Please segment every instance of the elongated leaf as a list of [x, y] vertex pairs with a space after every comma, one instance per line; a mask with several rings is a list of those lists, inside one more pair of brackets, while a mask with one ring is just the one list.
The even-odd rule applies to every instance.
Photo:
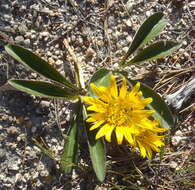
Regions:
[[68, 138], [64, 140], [66, 140], [66, 141], [64, 145], [64, 150], [60, 160], [60, 167], [65, 174], [71, 174], [72, 172], [73, 166], [75, 166], [77, 152], [78, 150], [78, 117], [79, 116], [75, 117], [74, 118], [72, 121], [70, 130], [68, 134]]
[[[106, 166], [106, 152], [105, 148], [104, 141], [105, 140], [101, 139], [96, 140], [95, 137], [95, 132], [93, 131], [89, 131], [89, 126], [87, 126], [87, 129], [88, 143], [90, 155], [94, 171], [95, 171], [97, 178], [101, 181], [103, 181], [105, 178]], [[98, 86], [109, 86], [111, 81], [111, 71], [109, 71], [105, 69], [101, 69], [95, 73], [92, 77], [90, 81], [90, 83], [94, 83]], [[84, 106], [83, 111], [84, 118], [87, 118], [87, 113], [85, 108]], [[89, 96], [95, 96], [95, 95], [91, 89], [89, 91]]]
[[182, 45], [171, 41], [159, 41], [149, 46], [144, 49], [139, 53], [131, 60], [125, 65], [128, 65], [140, 62], [152, 60], [164, 57], [165, 56], [169, 55], [178, 49], [178, 48]]
[[44, 60], [30, 51], [26, 49], [16, 45], [9, 44], [5, 46], [5, 49], [9, 55], [10, 55], [19, 62], [30, 68], [40, 74], [49, 79], [60, 83], [66, 86], [67, 87], [77, 90], [79, 90], [78, 88], [64, 78], [64, 76], [62, 75], [49, 64]]
[[[154, 118], [158, 119], [160, 122], [161, 127], [166, 128], [170, 128], [174, 125], [174, 121], [170, 110], [167, 105], [163, 100], [156, 92], [146, 85], [142, 83], [141, 84], [141, 88], [140, 88], [143, 93], [143, 95], [146, 99], [146, 97], [151, 97], [153, 98], [153, 102], [148, 106], [149, 109], [153, 109], [156, 110], [156, 113], [154, 113]], [[135, 85], [137, 81], [131, 80], [129, 80], [131, 84]]]
[[165, 26], [168, 22], [167, 19], [164, 18], [163, 13], [158, 12], [149, 17], [141, 26], [137, 32], [133, 40], [127, 53], [123, 59], [121, 63], [122, 65], [125, 64], [126, 59], [139, 48], [141, 47], [148, 42], [153, 39], [163, 30]]
[[94, 170], [98, 179], [102, 182], [103, 182], [105, 178], [106, 168], [106, 153], [104, 141], [102, 139], [96, 140], [95, 139], [95, 132], [92, 132], [88, 130], [87, 135], [88, 135], [88, 139], [89, 143], [88, 143], [90, 155], [93, 167]]
[[24, 80], [9, 80], [8, 83], [15, 88], [27, 93], [39, 96], [47, 97], [52, 98], [62, 98], [73, 99], [77, 98], [77, 96], [67, 91], [67, 90], [60, 87], [59, 87], [47, 82], [38, 81]]
[[[88, 139], [88, 144], [90, 156], [92, 163], [92, 165], [98, 179], [102, 182], [103, 182], [105, 178], [106, 168], [106, 152], [104, 143], [103, 139], [99, 139], [97, 141], [95, 138], [95, 132], [93, 131], [89, 131], [89, 126], [90, 125], [86, 124], [86, 128]], [[86, 109], [83, 105], [83, 117], [86, 118], [87, 118], [87, 114]]]

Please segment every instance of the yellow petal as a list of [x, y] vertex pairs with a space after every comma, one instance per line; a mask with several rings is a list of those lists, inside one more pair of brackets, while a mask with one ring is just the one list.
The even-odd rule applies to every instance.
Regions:
[[145, 119], [142, 119], [138, 124], [137, 122], [137, 127], [144, 129], [147, 129], [154, 130], [158, 124], [156, 121], [153, 122], [149, 120], [144, 118]]
[[148, 146], [146, 152], [147, 152], [147, 156], [151, 161], [152, 157], [152, 153], [151, 146]]
[[88, 106], [87, 109], [88, 111], [92, 111], [100, 113], [105, 113], [106, 112], [106, 108], [100, 105], [95, 104], [97, 105]]
[[136, 119], [135, 115], [136, 117], [137, 115], [137, 119], [140, 121], [143, 119], [141, 118], [145, 118], [150, 116], [156, 112], [153, 110], [133, 110], [132, 113], [134, 116], [135, 114], [134, 119]]
[[132, 146], [135, 145], [135, 142], [132, 136], [131, 129], [127, 127], [124, 129], [124, 135], [126, 139]]
[[87, 107], [87, 110], [92, 111], [101, 112], [105, 112], [107, 105], [108, 104], [106, 104], [102, 101], [97, 98], [87, 97], [88, 96], [81, 98], [85, 101], [91, 105]]
[[134, 124], [132, 124], [129, 128], [129, 132], [133, 135], [137, 135], [141, 133], [141, 128], [138, 126]]
[[123, 127], [116, 127], [116, 130], [115, 131], [118, 144], [122, 144], [124, 133]]
[[96, 113], [92, 114], [86, 121], [89, 122], [94, 122], [98, 121], [103, 120], [105, 119], [104, 114], [100, 113]]
[[114, 98], [118, 97], [118, 91], [115, 77], [114, 76], [113, 74], [111, 77], [111, 87], [110, 88], [112, 97], [116, 97]]
[[111, 96], [109, 92], [109, 89], [105, 87], [102, 86], [98, 87], [93, 83], [91, 83], [90, 86], [94, 92], [99, 98], [105, 102], [109, 102], [111, 98]]
[[90, 131], [95, 129], [101, 126], [104, 122], [105, 121], [100, 121], [96, 123], [90, 127]]
[[113, 126], [108, 126], [108, 129], [109, 127], [107, 134], [106, 132], [105, 139], [109, 142], [111, 142], [111, 136], [113, 131], [115, 127]]
[[141, 97], [143, 96], [143, 95], [142, 91], [140, 91], [136, 94]]
[[106, 107], [107, 105], [107, 104], [100, 100], [98, 98], [85, 96], [86, 97], [82, 97], [83, 100], [89, 104], [94, 105], [101, 105], [102, 107]]
[[146, 150], [144, 146], [138, 141], [138, 145], [139, 145], [140, 152], [143, 158], [145, 158], [147, 153], [146, 154]]
[[160, 152], [160, 150], [156, 145], [152, 144], [149, 146], [156, 152]]
[[108, 124], [106, 124], [100, 128], [96, 135], [96, 139], [98, 139], [104, 136], [108, 133], [110, 129], [109, 130]]
[[151, 97], [150, 98], [146, 98], [141, 101], [146, 105], [150, 104], [153, 100]]
[[127, 92], [127, 86], [125, 77], [123, 77], [122, 85], [120, 89], [120, 95], [118, 95], [122, 98], [124, 98], [126, 96]]
[[86, 102], [90, 104], [93, 104], [94, 98], [92, 97], [86, 96], [81, 98]]
[[133, 94], [133, 95], [138, 93], [140, 88], [140, 82], [137, 82], [136, 85], [135, 85], [130, 93]]

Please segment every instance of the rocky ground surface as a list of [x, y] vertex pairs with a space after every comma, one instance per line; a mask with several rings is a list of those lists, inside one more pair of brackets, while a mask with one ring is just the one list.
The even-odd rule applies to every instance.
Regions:
[[[28, 70], [8, 56], [4, 49], [4, 45], [8, 43], [14, 43], [30, 49], [42, 57], [72, 81], [73, 61], [63, 44], [63, 38], [67, 40], [81, 64], [86, 84], [91, 75], [98, 69], [104, 67], [109, 68], [117, 68], [118, 62], [127, 51], [130, 43], [137, 29], [146, 18], [156, 12], [163, 12], [169, 20], [169, 24], [157, 39], [173, 40], [182, 42], [181, 48], [171, 56], [154, 62], [138, 64], [127, 68], [134, 78], [145, 82], [156, 90], [165, 100], [167, 95], [172, 93], [184, 86], [194, 77], [195, 67], [195, 45], [195, 30], [193, 21], [195, 17], [195, 2], [178, 0], [123, 0], [117, 1], [111, 0], [107, 1], [97, 0], [81, 0], [77, 1], [71, 0], [0, 0], [0, 86], [12, 78], [42, 79], [39, 75]], [[88, 153], [83, 150], [81, 162], [73, 174], [73, 178], [63, 175], [54, 161], [41, 153], [40, 149], [36, 147], [31, 137], [41, 140], [57, 154], [62, 152], [64, 140], [61, 134], [66, 130], [70, 115], [70, 103], [60, 100], [52, 100], [37, 97], [16, 91], [0, 91], [0, 190], [44, 190], [79, 189], [88, 190], [119, 189], [190, 190], [195, 188], [195, 177], [194, 173], [195, 167], [195, 121], [193, 96], [178, 110], [172, 109], [176, 124], [170, 131], [165, 153], [160, 163], [158, 154], [153, 161], [144, 160], [134, 153], [133, 156], [122, 147], [117, 149], [110, 145], [108, 160], [108, 172], [105, 182], [101, 184], [95, 177], [88, 157]]]

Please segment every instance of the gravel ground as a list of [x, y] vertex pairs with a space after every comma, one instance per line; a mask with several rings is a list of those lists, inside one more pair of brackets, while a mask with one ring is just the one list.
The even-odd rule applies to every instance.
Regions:
[[[195, 53], [193, 48], [195, 43], [195, 30], [194, 26], [195, 10], [195, 1], [165, 0], [123, 0], [119, 1], [85, 0], [74, 1], [56, 0], [0, 0], [0, 85], [4, 84], [8, 79], [15, 78], [42, 79], [39, 75], [28, 70], [8, 56], [3, 48], [6, 43], [14, 43], [30, 49], [42, 57], [72, 81], [72, 59], [63, 45], [63, 39], [67, 39], [77, 57], [80, 61], [84, 77], [87, 81], [96, 70], [103, 67], [109, 68], [116, 68], [120, 59], [125, 53], [137, 29], [146, 18], [156, 12], [162, 11], [169, 20], [169, 24], [157, 39], [162, 39], [182, 41], [182, 47], [171, 56], [159, 60], [155, 62], [145, 63], [130, 67], [126, 69], [135, 78], [143, 81], [155, 89], [163, 98], [179, 89], [192, 79], [195, 71]], [[172, 110], [177, 124], [170, 132], [167, 144], [167, 149], [160, 163], [158, 154], [152, 162], [142, 159], [136, 155], [132, 155], [123, 147], [116, 148], [109, 144], [108, 157], [108, 173], [105, 181], [102, 185], [96, 180], [85, 150], [81, 150], [79, 168], [74, 171], [72, 180], [60, 173], [57, 164], [48, 157], [42, 154], [32, 141], [32, 137], [40, 139], [57, 154], [61, 153], [64, 143], [62, 134], [66, 132], [70, 115], [71, 105], [67, 102], [61, 100], [57, 101], [37, 97], [14, 91], [2, 91], [0, 97], [0, 190], [41, 190], [50, 189], [54, 190], [69, 189], [91, 189], [148, 189], [161, 190], [165, 189], [186, 190], [192, 190], [195, 185], [195, 174], [188, 168], [194, 168], [195, 120], [194, 107], [187, 108], [194, 102], [193, 96], [178, 110]]]

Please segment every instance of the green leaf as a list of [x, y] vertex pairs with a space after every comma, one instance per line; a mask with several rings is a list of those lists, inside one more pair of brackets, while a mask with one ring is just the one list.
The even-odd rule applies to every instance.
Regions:
[[78, 130], [79, 124], [78, 120], [79, 114], [78, 115], [74, 117], [72, 121], [70, 130], [68, 134], [68, 136], [64, 145], [64, 150], [60, 160], [60, 167], [62, 171], [66, 174], [71, 174], [72, 172], [73, 166], [75, 166], [77, 152], [78, 150]]
[[[160, 122], [161, 127], [166, 128], [172, 128], [170, 127], [174, 126], [174, 121], [170, 110], [167, 105], [163, 100], [156, 92], [146, 85], [142, 83], [141, 84], [140, 90], [143, 92], [143, 96], [146, 97], [144, 98], [151, 97], [153, 98], [153, 102], [147, 107], [150, 109], [156, 110], [156, 113], [153, 114], [154, 118], [159, 120]], [[138, 81], [130, 80], [129, 80], [131, 84], [135, 85], [137, 82]]]
[[[106, 152], [105, 148], [104, 141], [105, 140], [101, 139], [96, 140], [95, 137], [95, 132], [93, 131], [89, 131], [89, 126], [90, 125], [86, 124], [86, 128], [88, 140], [88, 144], [90, 156], [92, 163], [93, 168], [97, 177], [99, 181], [103, 182], [105, 178], [106, 168]], [[83, 114], [84, 118], [87, 118], [87, 114], [86, 109], [83, 105]]]
[[76, 99], [77, 97], [77, 96], [67, 91], [67, 90], [60, 87], [59, 87], [47, 82], [38, 81], [24, 80], [9, 80], [8, 83], [15, 88], [27, 93], [39, 96], [47, 97], [52, 98], [59, 98]]
[[181, 44], [170, 41], [159, 41], [147, 47], [137, 54], [133, 59], [128, 62], [125, 66], [136, 63], [146, 61], [152, 60], [164, 57], [165, 56], [169, 55], [178, 49], [181, 45]]
[[123, 59], [121, 63], [122, 65], [125, 64], [126, 59], [139, 48], [140, 48], [145, 44], [153, 39], [163, 30], [165, 26], [168, 22], [167, 19], [164, 18], [163, 13], [159, 12], [158, 12], [149, 17], [141, 26], [137, 32], [133, 40], [127, 53]]
[[11, 56], [19, 62], [30, 68], [40, 74], [49, 79], [60, 83], [66, 86], [75, 90], [81, 90], [79, 89], [71, 83], [65, 79], [66, 78], [62, 75], [49, 64], [44, 60], [30, 51], [17, 45], [9, 44], [5, 46], [5, 49], [10, 56]]
[[96, 132], [87, 130], [88, 140], [88, 144], [89, 148], [90, 156], [92, 162], [93, 168], [95, 172], [98, 179], [102, 182], [103, 182], [105, 178], [106, 168], [106, 154], [105, 145], [103, 139], [101, 139], [95, 140], [95, 133]]
[[[89, 124], [86, 124], [86, 128], [88, 139], [88, 143], [91, 161], [92, 161], [93, 168], [95, 172], [97, 177], [101, 182], [104, 181], [105, 177], [106, 169], [106, 152], [105, 148], [104, 141], [105, 140], [101, 139], [96, 140], [95, 137], [95, 131], [89, 131]], [[98, 86], [103, 86], [107, 87], [110, 86], [111, 80], [111, 71], [105, 69], [101, 69], [95, 73], [92, 77], [90, 81], [90, 83], [93, 83], [97, 85]], [[85, 107], [83, 107], [83, 116], [85, 120], [88, 116], [87, 117], [87, 112]], [[91, 89], [89, 87], [89, 96], [93, 96], [94, 97], [95, 95]]]

